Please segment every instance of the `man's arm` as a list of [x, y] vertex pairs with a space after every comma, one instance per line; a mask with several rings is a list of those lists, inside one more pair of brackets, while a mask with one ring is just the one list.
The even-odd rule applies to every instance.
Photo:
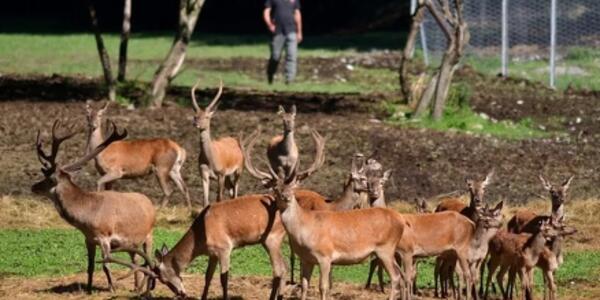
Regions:
[[[295, 9], [294, 14], [294, 20], [296, 25], [297, 31], [297, 41], [298, 43], [302, 42], [303, 38], [302, 29], [302, 18], [301, 13], [299, 9]], [[299, 0], [295, 0], [297, 1]]]
[[268, 28], [270, 32], [274, 33], [275, 31], [275, 25], [272, 20], [271, 17], [271, 7], [266, 7], [263, 12], [263, 19]]

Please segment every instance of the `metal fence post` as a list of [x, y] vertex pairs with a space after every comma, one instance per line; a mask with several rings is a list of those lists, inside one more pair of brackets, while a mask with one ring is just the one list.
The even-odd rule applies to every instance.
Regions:
[[502, 29], [501, 36], [502, 41], [501, 50], [501, 56], [502, 70], [501, 70], [503, 77], [508, 77], [508, 0], [502, 0], [502, 15], [501, 19], [502, 25], [501, 24]]
[[551, 10], [550, 19], [551, 17], [550, 24], [550, 63], [549, 69], [550, 81], [550, 86], [555, 89], [555, 75], [556, 67], [555, 63], [556, 55], [556, 0], [551, 0]]
[[[427, 44], [426, 35], [424, 26], [424, 22], [422, 22], [419, 29], [420, 31], [420, 37], [423, 54], [424, 62], [427, 67], [429, 64], [429, 60]], [[410, 11], [411, 17], [415, 13], [417, 5], [417, 0], [411, 0], [410, 7]], [[413, 53], [411, 53], [412, 57]]]

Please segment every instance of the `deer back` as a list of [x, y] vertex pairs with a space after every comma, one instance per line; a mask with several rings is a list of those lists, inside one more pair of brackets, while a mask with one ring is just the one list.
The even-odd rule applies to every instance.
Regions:
[[98, 155], [97, 164], [102, 170], [107, 171], [113, 169], [117, 169], [123, 172], [127, 175], [141, 175], [149, 172], [153, 166], [158, 167], [164, 167], [169, 169], [175, 164], [178, 159], [185, 158], [185, 150], [172, 140], [163, 138], [158, 138], [154, 139], [144, 139], [120, 141], [113, 143]]

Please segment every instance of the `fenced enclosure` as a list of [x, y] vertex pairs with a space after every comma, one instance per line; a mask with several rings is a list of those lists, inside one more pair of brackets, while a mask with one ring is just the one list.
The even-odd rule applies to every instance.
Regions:
[[[499, 74], [546, 82], [549, 86], [561, 89], [570, 86], [577, 88], [600, 89], [600, 1], [596, 0], [464, 0], [464, 14], [468, 25], [471, 38], [467, 50], [465, 61], [479, 71], [491, 75]], [[427, 11], [418, 42], [425, 63], [435, 65], [445, 48], [446, 40], [432, 16]], [[411, 10], [416, 4], [416, 0], [412, 0]]]

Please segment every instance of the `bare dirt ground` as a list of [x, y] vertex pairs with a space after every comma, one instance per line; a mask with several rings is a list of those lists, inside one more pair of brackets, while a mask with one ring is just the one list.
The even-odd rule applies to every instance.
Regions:
[[[573, 198], [585, 198], [598, 195], [600, 174], [596, 162], [600, 160], [600, 152], [596, 151], [599, 141], [592, 136], [585, 142], [575, 142], [576, 136], [533, 140], [509, 141], [488, 137], [449, 132], [436, 132], [428, 130], [399, 128], [380, 122], [373, 113], [357, 113], [345, 110], [333, 113], [303, 113], [303, 102], [296, 102], [300, 107], [297, 138], [303, 154], [302, 161], [305, 168], [311, 160], [313, 144], [309, 137], [309, 126], [316, 128], [327, 137], [325, 166], [307, 182], [307, 186], [331, 197], [338, 195], [350, 162], [351, 155], [356, 151], [375, 156], [393, 170], [393, 181], [388, 187], [388, 199], [411, 199], [417, 196], [427, 197], [464, 188], [465, 177], [482, 177], [492, 168], [496, 168], [496, 176], [488, 194], [493, 198], [501, 198], [519, 202], [532, 198], [534, 193], [544, 193], [536, 175], [543, 173], [555, 181], [562, 180], [571, 174], [577, 175], [570, 192]], [[0, 156], [0, 194], [28, 195], [31, 184], [40, 178], [39, 163], [34, 152], [34, 142], [37, 129], [43, 129], [46, 140], [53, 121], [58, 118], [84, 126], [84, 103], [80, 101], [46, 102], [17, 100], [0, 103]], [[191, 124], [192, 112], [190, 108], [172, 106], [159, 110], [129, 110], [113, 105], [107, 115], [121, 127], [129, 130], [129, 138], [169, 137], [182, 145], [189, 152], [183, 174], [195, 199], [201, 199], [200, 182], [197, 162], [199, 134]], [[281, 123], [275, 113], [262, 110], [251, 112], [223, 108], [214, 116], [212, 128], [214, 136], [249, 134], [260, 123], [264, 129], [258, 155], [263, 155], [267, 139], [280, 131]], [[151, 176], [145, 179], [120, 181], [116, 187], [120, 190], [142, 191], [157, 200], [161, 195], [156, 179]], [[80, 134], [64, 145], [60, 161], [67, 162], [83, 154], [86, 134]], [[93, 188], [97, 175], [91, 164], [76, 179], [85, 186]], [[257, 191], [256, 181], [245, 174], [242, 180], [241, 193]], [[177, 193], [173, 197], [182, 199]]]

